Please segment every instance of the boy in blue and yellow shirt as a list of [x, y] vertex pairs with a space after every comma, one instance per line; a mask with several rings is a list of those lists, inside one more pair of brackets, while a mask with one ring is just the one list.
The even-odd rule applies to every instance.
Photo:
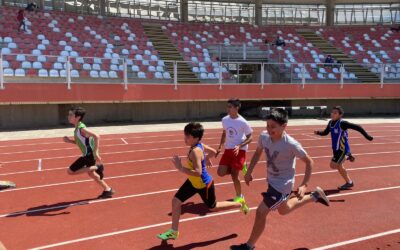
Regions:
[[181, 213], [181, 204], [196, 194], [200, 195], [203, 201], [211, 211], [215, 211], [232, 208], [241, 208], [241, 210], [244, 214], [248, 213], [249, 209], [244, 200], [242, 202], [228, 201], [216, 201], [214, 182], [211, 175], [207, 171], [207, 167], [212, 165], [209, 158], [216, 156], [216, 150], [200, 142], [204, 133], [204, 129], [201, 124], [192, 122], [186, 125], [184, 129], [184, 138], [186, 145], [191, 147], [188, 153], [188, 166], [183, 166], [180, 157], [175, 155], [172, 160], [177, 170], [188, 176], [188, 178], [175, 195], [172, 201], [172, 225], [171, 229], [162, 234], [158, 234], [157, 237], [163, 240], [176, 239], [179, 234], [178, 232], [179, 220]]

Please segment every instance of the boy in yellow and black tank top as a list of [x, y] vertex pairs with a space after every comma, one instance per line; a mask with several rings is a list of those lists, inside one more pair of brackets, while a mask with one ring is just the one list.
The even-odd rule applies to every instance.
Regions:
[[226, 201], [218, 202], [216, 200], [214, 184], [212, 177], [207, 171], [207, 165], [212, 166], [209, 157], [214, 157], [216, 154], [216, 150], [203, 144], [200, 142], [204, 133], [204, 127], [199, 123], [193, 123], [193, 122], [186, 125], [184, 129], [185, 141], [186, 145], [190, 146], [190, 149], [188, 153], [188, 166], [183, 166], [180, 157], [175, 155], [173, 158], [173, 162], [178, 171], [188, 176], [188, 178], [175, 195], [172, 202], [172, 228], [163, 234], [158, 234], [157, 237], [163, 240], [174, 239], [178, 238], [178, 232], [179, 220], [181, 212], [181, 205], [187, 200], [196, 194], [199, 194], [201, 198], [208, 208], [213, 211], [232, 208], [240, 208], [243, 213], [248, 214], [249, 208], [245, 202]]
[[74, 140], [69, 139], [66, 135], [63, 140], [68, 143], [72, 143], [77, 145], [82, 152], [82, 156], [79, 158], [69, 167], [68, 172], [71, 175], [86, 173], [98, 183], [104, 190], [98, 197], [99, 199], [104, 198], [111, 198], [114, 192], [107, 184], [103, 179], [104, 175], [103, 173], [104, 169], [99, 152], [99, 135], [89, 130], [86, 126], [82, 121], [83, 117], [84, 117], [86, 112], [83, 108], [79, 107], [69, 109], [68, 119], [69, 123], [75, 126], [74, 135]]

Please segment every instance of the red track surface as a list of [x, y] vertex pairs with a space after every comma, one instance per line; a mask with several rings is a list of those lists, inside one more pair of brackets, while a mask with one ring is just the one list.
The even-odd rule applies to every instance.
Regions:
[[[95, 200], [101, 189], [85, 175], [71, 177], [66, 174], [66, 169], [80, 153], [74, 145], [62, 143], [61, 134], [59, 138], [0, 142], [0, 161], [5, 164], [0, 170], [0, 179], [15, 181], [19, 188], [0, 192], [0, 238], [8, 249], [25, 249], [61, 243], [65, 243], [55, 248], [69, 249], [172, 249], [172, 246], [161, 246], [155, 235], [169, 228], [171, 205], [171, 199], [186, 177], [174, 170], [170, 160], [173, 154], [186, 155], [187, 149], [183, 143], [182, 132], [173, 132], [107, 135], [102, 136], [101, 150], [106, 169], [106, 180], [117, 192], [113, 199]], [[357, 162], [346, 164], [356, 185], [353, 190], [337, 193], [336, 187], [344, 182], [338, 173], [328, 168], [331, 154], [329, 138], [315, 137], [312, 132], [317, 126], [289, 127], [288, 132], [302, 143], [316, 164], [309, 188], [320, 186], [332, 195], [330, 208], [317, 204], [310, 204], [286, 216], [275, 213], [268, 215], [267, 229], [257, 245], [257, 249], [288, 249], [320, 247], [398, 229], [400, 224], [398, 213], [400, 206], [400, 124], [375, 125], [364, 126], [375, 138], [374, 142], [369, 142], [356, 133], [351, 131], [350, 143]], [[227, 249], [232, 244], [244, 242], [250, 233], [255, 213], [254, 209], [247, 217], [235, 210], [210, 213], [196, 196], [184, 205], [179, 240], [170, 243], [177, 249], [203, 248], [208, 249]], [[345, 244], [339, 249], [400, 249], [400, 232]], [[255, 171], [255, 182], [242, 189], [251, 208], [255, 208], [261, 200], [260, 193], [265, 190], [265, 163], [263, 157]], [[214, 167], [209, 171], [215, 179], [218, 200], [231, 199], [234, 193], [230, 178], [219, 178]], [[215, 146], [219, 141], [220, 130], [207, 130], [204, 143]], [[302, 182], [304, 166], [298, 161], [296, 183]], [[256, 145], [252, 142], [248, 156], [249, 160]], [[37, 171], [38, 159], [42, 159], [42, 171]], [[256, 128], [255, 135], [256, 139], [263, 128]]]

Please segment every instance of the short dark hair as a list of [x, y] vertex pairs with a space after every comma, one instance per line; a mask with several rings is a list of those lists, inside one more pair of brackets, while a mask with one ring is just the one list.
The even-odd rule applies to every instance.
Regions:
[[333, 110], [337, 110], [341, 116], [342, 115], [344, 114], [344, 109], [340, 106], [336, 106], [331, 109]]
[[80, 121], [83, 120], [84, 117], [86, 113], [86, 111], [83, 107], [79, 107], [80, 106], [76, 107], [72, 107], [68, 110], [71, 111], [75, 116], [76, 117], [80, 117]]
[[226, 102], [232, 105], [237, 108], [240, 108], [241, 106], [241, 102], [240, 100], [236, 98], [236, 99], [234, 98], [232, 98], [230, 99]]
[[202, 125], [200, 123], [196, 122], [191, 122], [187, 124], [184, 129], [184, 134], [186, 135], [190, 135], [194, 137], [195, 138], [199, 138], [197, 139], [201, 140], [204, 134], [204, 129]]
[[273, 108], [270, 112], [266, 117], [266, 120], [272, 120], [280, 124], [281, 125], [288, 123], [288, 113], [285, 109], [279, 108]]

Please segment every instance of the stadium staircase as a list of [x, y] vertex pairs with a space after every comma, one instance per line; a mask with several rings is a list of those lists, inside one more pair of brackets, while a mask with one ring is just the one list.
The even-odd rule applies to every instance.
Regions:
[[[192, 71], [190, 67], [187, 63], [183, 63], [181, 62], [185, 60], [183, 58], [166, 34], [162, 30], [160, 25], [156, 24], [144, 24], [144, 30], [147, 36], [152, 42], [154, 46], [163, 60], [178, 61], [182, 61], [177, 65], [178, 75], [178, 83], [200, 83], [199, 79], [196, 76]], [[168, 71], [173, 75], [174, 70], [173, 68], [173, 64], [165, 62], [165, 64]]]

